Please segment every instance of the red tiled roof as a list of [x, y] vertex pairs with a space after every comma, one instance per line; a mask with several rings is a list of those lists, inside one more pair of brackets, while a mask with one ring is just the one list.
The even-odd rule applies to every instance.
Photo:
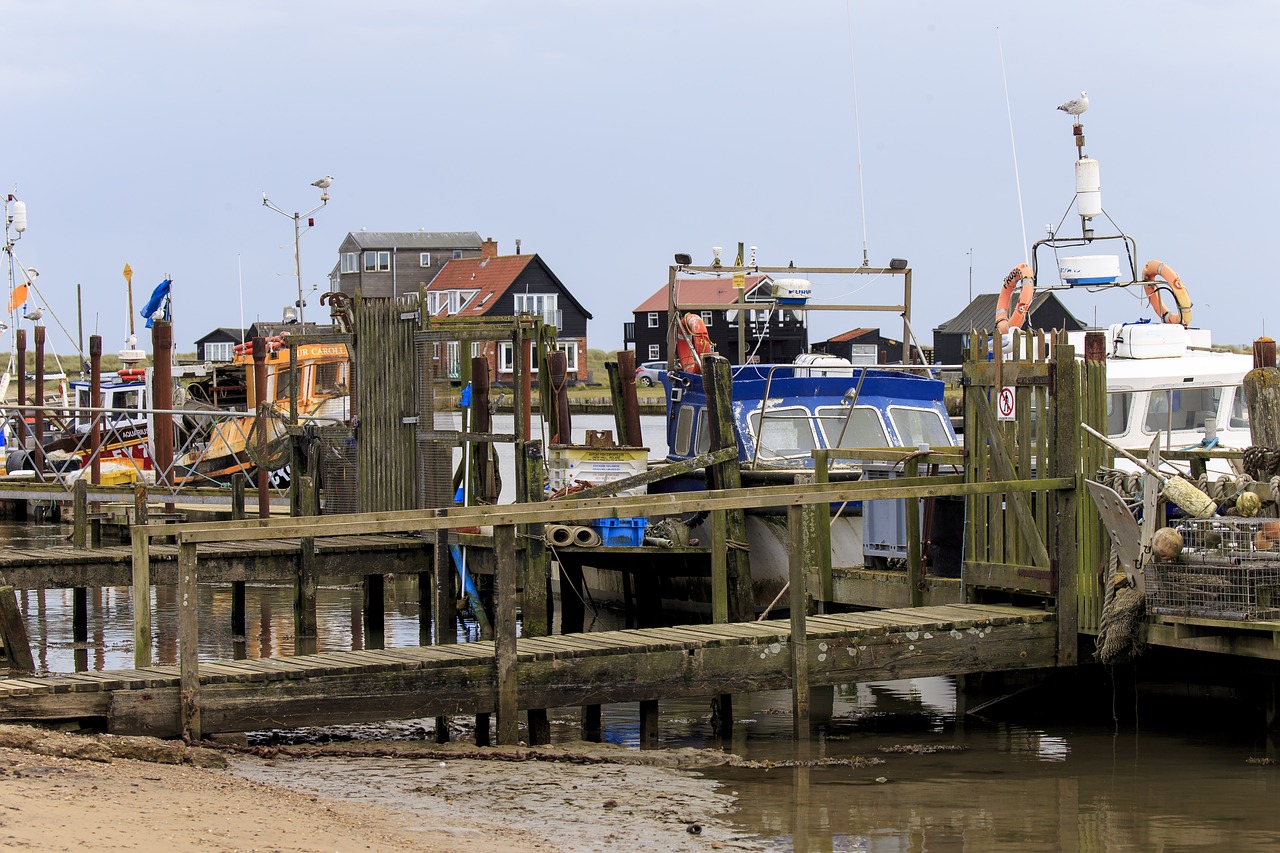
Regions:
[[858, 328], [833, 336], [827, 340], [834, 342], [844, 342], [856, 340], [870, 334], [874, 334], [879, 336], [879, 329], [869, 328]]
[[[678, 278], [676, 283], [677, 291], [677, 298], [680, 303], [699, 304], [730, 304], [738, 300], [738, 291], [733, 289], [731, 277], [700, 278]], [[667, 285], [663, 285], [655, 293], [634, 309], [632, 313], [641, 313], [666, 311], [668, 307]], [[762, 274], [752, 274], [746, 276], [746, 289], [748, 293], [768, 277]]]
[[487, 258], [451, 259], [427, 286], [427, 291], [474, 290], [480, 291], [457, 316], [483, 316], [490, 309], [495, 298], [508, 290], [530, 262], [536, 258], [536, 253]]

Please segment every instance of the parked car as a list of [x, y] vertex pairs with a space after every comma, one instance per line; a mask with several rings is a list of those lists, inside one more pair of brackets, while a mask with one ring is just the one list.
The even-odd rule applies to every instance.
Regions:
[[650, 387], [661, 382], [667, 368], [667, 363], [664, 361], [649, 361], [641, 364], [637, 367], [636, 374], [636, 382], [646, 387]]

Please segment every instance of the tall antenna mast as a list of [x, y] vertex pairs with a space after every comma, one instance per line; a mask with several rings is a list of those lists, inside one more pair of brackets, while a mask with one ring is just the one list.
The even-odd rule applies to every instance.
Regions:
[[863, 267], [869, 266], [868, 249], [866, 208], [860, 133], [860, 122], [858, 106], [858, 98], [856, 78], [856, 63], [854, 45], [854, 34], [852, 16], [852, 0], [847, 0], [848, 27], [849, 31], [855, 126], [855, 132], [861, 213], [863, 237]]

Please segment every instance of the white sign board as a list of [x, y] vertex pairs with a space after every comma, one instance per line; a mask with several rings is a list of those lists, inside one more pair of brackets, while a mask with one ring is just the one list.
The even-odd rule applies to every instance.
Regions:
[[1003, 421], [1011, 421], [1015, 419], [1014, 413], [1016, 396], [1014, 386], [1004, 386], [1000, 388], [997, 403], [997, 408], [998, 420]]

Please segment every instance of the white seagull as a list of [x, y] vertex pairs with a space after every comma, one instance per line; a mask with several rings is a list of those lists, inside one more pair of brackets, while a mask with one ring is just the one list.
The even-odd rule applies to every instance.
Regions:
[[323, 190], [328, 188], [331, 186], [333, 179], [331, 175], [327, 175], [322, 178], [315, 181], [310, 184]]
[[1086, 92], [1082, 91], [1079, 97], [1071, 99], [1057, 107], [1058, 110], [1063, 111], [1072, 116], [1078, 116], [1085, 112], [1089, 106], [1089, 100]]

